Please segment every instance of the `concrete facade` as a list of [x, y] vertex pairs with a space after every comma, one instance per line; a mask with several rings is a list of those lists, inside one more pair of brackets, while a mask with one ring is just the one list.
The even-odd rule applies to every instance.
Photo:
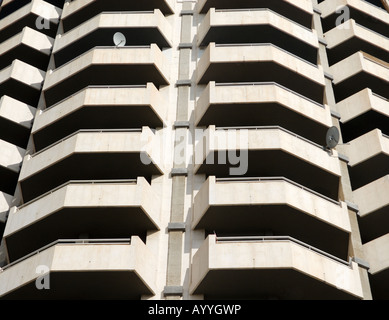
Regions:
[[[355, 0], [209, 0], [187, 1], [159, 0], [33, 0], [29, 1], [4, 0], [0, 7], [0, 299], [141, 299], [145, 300], [246, 299], [358, 300], [389, 299], [388, 212], [389, 140], [389, 15], [386, 2]], [[340, 142], [332, 149], [327, 147], [326, 134], [334, 125], [340, 132]], [[114, 34], [123, 33], [127, 43], [115, 46]]]

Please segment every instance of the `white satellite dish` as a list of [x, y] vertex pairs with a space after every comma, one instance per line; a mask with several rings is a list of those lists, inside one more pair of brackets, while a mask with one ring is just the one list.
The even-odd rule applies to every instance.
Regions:
[[338, 144], [340, 139], [340, 134], [338, 129], [336, 128], [338, 127], [333, 126], [328, 129], [326, 136], [326, 144], [327, 148], [331, 149], [335, 148]]
[[116, 32], [113, 37], [113, 41], [116, 47], [121, 47], [125, 46], [126, 42], [126, 37], [120, 32]]

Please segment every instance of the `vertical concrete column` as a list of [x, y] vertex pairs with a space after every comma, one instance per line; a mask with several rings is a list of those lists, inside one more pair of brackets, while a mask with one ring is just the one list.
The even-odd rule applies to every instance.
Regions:
[[[351, 226], [351, 232], [349, 244], [349, 257], [358, 263], [360, 276], [362, 284], [364, 299], [372, 299], [368, 275], [364, 261], [362, 243], [357, 218], [357, 214], [358, 210], [353, 203], [353, 196], [348, 169], [348, 159], [342, 155], [342, 136], [340, 133], [340, 145], [336, 146], [339, 153], [339, 162], [341, 170], [341, 175], [339, 187], [339, 199], [349, 204], [349, 208], [348, 212]], [[329, 106], [332, 117], [333, 125], [337, 127], [341, 134], [340, 121], [340, 116], [336, 108], [336, 101], [332, 85], [332, 81], [333, 79], [330, 71], [326, 49], [326, 43], [321, 23], [321, 13], [318, 9], [318, 0], [313, 0], [314, 13], [313, 24], [313, 29], [316, 30], [319, 40], [318, 62], [323, 68], [325, 79], [325, 99], [324, 103]]]
[[166, 299], [180, 299], [183, 293], [182, 278], [183, 238], [183, 232], [185, 232], [185, 224], [184, 220], [185, 206], [186, 182], [188, 173], [185, 160], [186, 156], [188, 143], [187, 138], [189, 126], [189, 104], [191, 84], [190, 68], [192, 39], [192, 34], [191, 29], [193, 12], [192, 9], [192, 2], [184, 2], [182, 6], [181, 17], [181, 33], [179, 49], [179, 71], [177, 84], [178, 90], [176, 121], [174, 126], [175, 132], [174, 161], [173, 160], [172, 181], [171, 216], [169, 226], [168, 261], [166, 286], [164, 292]]

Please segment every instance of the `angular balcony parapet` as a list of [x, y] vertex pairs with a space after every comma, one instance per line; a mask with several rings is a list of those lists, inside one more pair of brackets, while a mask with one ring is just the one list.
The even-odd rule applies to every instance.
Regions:
[[369, 265], [369, 277], [373, 298], [377, 300], [389, 300], [389, 293], [387, 289], [389, 284], [389, 249], [388, 251], [389, 243], [389, 233], [388, 233], [363, 245], [363, 249], [365, 258]]
[[246, 43], [272, 43], [314, 64], [317, 64], [317, 59], [318, 41], [317, 34], [310, 29], [305, 28], [282, 16], [269, 9], [253, 9], [229, 11], [217, 10], [211, 8], [200, 24], [198, 32], [198, 45], [205, 46], [212, 42], [225, 44]]
[[275, 234], [288, 234], [343, 259], [347, 258], [349, 239], [351, 228], [346, 204], [337, 202], [282, 177], [252, 178], [230, 178], [220, 179], [210, 176], [195, 197], [194, 202], [193, 228], [214, 231], [219, 235], [226, 234], [256, 234], [268, 232]]
[[210, 81], [221, 82], [276, 82], [313, 100], [319, 103], [323, 103], [324, 86], [325, 82], [322, 67], [310, 63], [272, 44], [252, 44], [218, 45], [211, 42], [198, 62], [197, 69], [197, 82], [204, 85]]
[[[59, 240], [15, 262], [4, 267], [0, 275], [0, 299], [4, 300], [9, 299], [42, 299], [46, 300], [88, 299], [92, 300], [121, 299], [140, 299], [142, 295], [154, 295], [156, 290], [156, 270], [154, 254], [136, 235], [128, 239], [89, 239]], [[50, 279], [50, 290], [39, 290], [36, 284], [43, 271]]]
[[24, 148], [27, 146], [28, 138], [29, 140], [30, 131], [36, 110], [35, 108], [5, 95], [0, 98], [0, 138], [18, 146]]
[[307, 138], [319, 144], [324, 144], [327, 129], [332, 126], [331, 114], [328, 106], [320, 104], [276, 83], [216, 83], [211, 81], [204, 90], [197, 102], [195, 112], [195, 122], [196, 126], [203, 126], [214, 125], [222, 127], [233, 126], [274, 125], [278, 125]]
[[148, 46], [118, 47], [96, 47], [56, 69], [49, 72], [45, 80], [43, 89], [47, 107], [52, 105], [74, 94], [88, 86], [93, 85], [139, 85], [151, 82], [158, 87], [162, 85], [168, 85], [169, 63], [157, 45], [152, 44]]
[[344, 153], [349, 159], [349, 170], [351, 182], [353, 190], [357, 189], [382, 177], [389, 174], [389, 136], [383, 135], [380, 129], [376, 129], [353, 140], [347, 145], [344, 146]]
[[0, 70], [12, 64], [13, 59], [18, 59], [41, 70], [46, 70], [49, 62], [49, 57], [54, 40], [46, 35], [29, 27], [25, 27], [20, 33], [0, 44]]
[[342, 22], [349, 19], [354, 19], [357, 23], [381, 34], [389, 38], [389, 14], [386, 10], [372, 4], [367, 1], [353, 0], [333, 0], [331, 1], [323, 1], [317, 5], [321, 13], [322, 23], [324, 31], [325, 32], [329, 31], [339, 24], [338, 21]]
[[[214, 175], [218, 177], [238, 176], [257, 177], [274, 177], [280, 176], [285, 177], [332, 199], [338, 200], [339, 178], [341, 174], [339, 160], [335, 149], [332, 154], [324, 150], [323, 146], [314, 143], [283, 128], [277, 126], [259, 127], [237, 127], [217, 128], [213, 126], [209, 126], [200, 137], [195, 147], [195, 174]], [[239, 150], [240, 156], [236, 155]]]
[[341, 116], [342, 133], [343, 141], [346, 142], [350, 141], [377, 128], [381, 130], [385, 134], [389, 135], [389, 100], [376, 94], [371, 89], [366, 88], [343, 100], [337, 103], [337, 110]]
[[379, 95], [389, 99], [388, 81], [389, 77], [389, 63], [376, 58], [361, 51], [360, 51], [331, 66], [330, 71], [334, 78], [333, 84], [334, 86], [334, 91], [337, 102], [347, 98], [352, 95], [366, 88], [370, 88], [374, 92]]
[[358, 24], [354, 19], [350, 19], [339, 26], [334, 28], [324, 34], [327, 44], [328, 57], [330, 65], [338, 62], [359, 51], [365, 52], [377, 58], [385, 61], [389, 63], [389, 38], [383, 35], [366, 28]]
[[104, 180], [131, 179], [141, 176], [149, 177], [163, 173], [160, 161], [160, 155], [153, 148], [153, 142], [156, 136], [147, 126], [141, 129], [111, 130], [81, 130], [46, 148], [37, 153], [25, 157], [19, 180], [24, 202], [29, 201], [71, 180]]
[[296, 299], [300, 300], [327, 299], [362, 299], [363, 295], [358, 265], [352, 261], [350, 263], [336, 258], [291, 237], [237, 237], [225, 238], [209, 235], [193, 257], [190, 290], [191, 294], [203, 294], [205, 299], [267, 299], [271, 298], [292, 300]]
[[295, 1], [274, 0], [270, 2], [265, 0], [242, 0], [238, 1], [232, 0], [199, 0], [197, 6], [197, 12], [205, 14], [212, 8], [220, 9], [224, 11], [235, 9], [249, 9], [268, 8], [308, 28], [312, 27], [313, 6], [311, 1], [307, 0], [293, 0]]
[[47, 109], [45, 109], [36, 117], [32, 131], [35, 148], [38, 151], [78, 130], [85, 129], [103, 129], [140, 128], [143, 126], [148, 126], [153, 128], [162, 127], [166, 120], [167, 104], [165, 100], [157, 89], [151, 82], [146, 85], [134, 86], [90, 86], [80, 91], [71, 97], [60, 102]]
[[106, 0], [76, 0], [78, 1], [67, 2], [64, 7], [61, 19], [63, 24], [64, 30], [66, 32], [76, 27], [86, 21], [101, 13], [106, 11], [122, 13], [127, 13], [131, 11], [148, 11], [158, 9], [165, 15], [172, 14], [174, 5], [172, 0], [153, 0], [133, 1], [129, 2], [128, 0], [112, 0], [107, 2]]
[[[0, 42], [2, 42], [21, 32], [23, 28], [27, 26], [51, 37], [55, 37], [58, 23], [61, 12], [61, 10], [48, 2], [43, 0], [33, 0], [28, 3], [16, 11], [11, 13], [0, 20]], [[45, 28], [39, 28], [41, 24]]]
[[12, 206], [12, 204], [13, 196], [3, 192], [0, 192], [0, 224], [5, 224], [6, 220], [9, 210]]
[[387, 175], [353, 191], [354, 202], [358, 205], [359, 213], [359, 224], [362, 241], [367, 242], [379, 237], [385, 234], [389, 233], [389, 175]]
[[25, 153], [24, 149], [17, 146], [6, 141], [0, 139], [0, 191], [4, 192], [11, 195], [15, 193], [15, 190], [20, 169]]
[[[49, 192], [34, 200], [19, 207], [11, 208], [4, 235], [9, 260], [14, 261], [39, 248], [58, 239], [75, 238], [82, 234], [87, 234], [92, 238], [104, 238], [108, 237], [121, 238], [129, 234], [143, 236], [150, 230], [159, 230], [160, 210], [160, 204], [158, 198], [144, 177], [140, 177], [134, 180], [100, 181], [71, 181]], [[89, 222], [94, 220], [93, 227]], [[21, 242], [27, 244], [20, 247]]]
[[126, 46], [147, 45], [153, 43], [157, 44], [160, 48], [167, 47], [171, 47], [172, 28], [159, 9], [148, 12], [122, 12], [118, 13], [110, 12], [105, 12], [98, 15], [79, 26], [64, 34], [57, 36], [53, 50], [56, 66], [60, 66], [96, 46], [114, 46], [113, 37], [116, 32], [120, 32], [124, 34], [126, 38]]
[[0, 70], [0, 92], [29, 105], [34, 106], [38, 103], [41, 87], [45, 76], [45, 72], [22, 61], [15, 59], [10, 66]]

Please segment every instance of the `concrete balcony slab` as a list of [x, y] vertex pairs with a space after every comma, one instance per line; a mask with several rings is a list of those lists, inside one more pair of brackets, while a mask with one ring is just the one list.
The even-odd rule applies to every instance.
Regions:
[[217, 45], [214, 43], [210, 43], [198, 62], [197, 69], [197, 80], [198, 84], [206, 84], [211, 81], [219, 82], [276, 82], [313, 100], [319, 103], [323, 103], [324, 83], [324, 73], [321, 67], [311, 64], [304, 60], [278, 47], [271, 44], [255, 44]]
[[222, 239], [210, 234], [193, 257], [190, 290], [192, 294], [203, 294], [205, 299], [267, 299], [310, 300], [327, 298], [344, 300], [349, 299], [359, 299], [363, 297], [358, 267], [355, 262], [341, 262], [311, 248], [307, 245], [287, 237], [278, 239], [240, 239]]
[[163, 172], [159, 163], [159, 159], [154, 159], [151, 140], [154, 139], [154, 133], [147, 127], [140, 129], [128, 130], [88, 130], [80, 131], [34, 154], [25, 157], [19, 180], [24, 202], [29, 201], [71, 180], [102, 180], [133, 179], [139, 176], [144, 176], [149, 178], [153, 175], [159, 175]]
[[215, 233], [219, 236], [236, 234], [244, 235], [272, 233], [274, 235], [282, 235], [287, 234], [300, 240], [338, 257], [347, 260], [350, 233], [351, 229], [347, 207], [346, 203], [340, 203], [324, 197], [289, 180], [281, 177], [257, 178], [230, 178], [220, 179], [210, 176], [203, 185], [195, 197], [194, 202], [193, 229], [204, 229]]
[[105, 0], [79, 0], [66, 3], [63, 10], [62, 20], [65, 33], [86, 21], [103, 12], [107, 11], [114, 12], [147, 11], [158, 9], [164, 14], [168, 15], [173, 13], [174, 3], [172, 0], [154, 0], [132, 1], [130, 2], [126, 0], [112, 0], [108, 2]]
[[32, 133], [35, 149], [38, 151], [78, 130], [85, 129], [112, 129], [139, 128], [143, 126], [148, 126], [153, 128], [162, 127], [166, 120], [167, 112], [167, 103], [155, 86], [151, 82], [143, 86], [90, 86], [80, 91], [69, 98], [62, 101], [48, 109], [45, 109], [36, 117]]
[[[155, 295], [156, 268], [154, 263], [156, 260], [153, 254], [138, 237], [131, 237], [131, 241], [110, 240], [96, 241], [90, 240], [83, 243], [78, 240], [68, 241], [60, 240], [48, 247], [30, 256], [23, 259], [17, 263], [6, 267], [0, 275], [0, 298], [4, 300], [26, 299], [31, 300], [37, 299], [50, 300], [77, 300], [81, 299], [96, 300], [140, 299], [142, 295]], [[41, 281], [43, 271], [49, 278], [50, 290], [37, 290], [36, 281]]]
[[[341, 175], [339, 161], [336, 151], [329, 153], [321, 146], [300, 137], [280, 127], [250, 127], [228, 128], [218, 128], [210, 126], [204, 132], [203, 136], [199, 138], [198, 142], [195, 147], [195, 174], [214, 175], [218, 177], [244, 176], [249, 177], [285, 177], [332, 199], [338, 200], [339, 179]], [[239, 151], [240, 155], [235, 154]]]
[[326, 32], [332, 29], [336, 26], [338, 21], [353, 19], [359, 24], [364, 26], [389, 38], [389, 13], [385, 10], [372, 4], [367, 1], [351, 0], [334, 0], [332, 1], [323, 1], [317, 5], [322, 14], [321, 15], [324, 32]]
[[310, 29], [305, 28], [300, 25], [269, 9], [225, 10], [215, 10], [215, 8], [211, 8], [200, 24], [198, 31], [198, 44], [201, 46], [206, 46], [211, 42], [222, 44], [251, 43], [272, 43], [316, 65], [317, 61], [318, 41], [317, 34]]
[[25, 27], [20, 33], [0, 44], [0, 70], [12, 64], [13, 60], [17, 59], [33, 66], [41, 70], [46, 71], [48, 64], [52, 46], [55, 40], [46, 35], [29, 27]]
[[389, 100], [389, 92], [388, 88], [389, 82], [389, 63], [378, 59], [361, 51], [360, 51], [331, 66], [330, 69], [334, 79], [333, 83], [335, 96], [337, 103], [364, 89], [369, 88], [377, 94]]
[[197, 101], [195, 112], [195, 125], [202, 126], [214, 125], [219, 127], [238, 126], [265, 126], [278, 125], [285, 128], [319, 144], [324, 144], [327, 130], [332, 126], [331, 114], [327, 105], [323, 105], [313, 101], [291, 90], [276, 83], [235, 83], [225, 84], [221, 83], [217, 84], [211, 81], [204, 90]]
[[339, 102], [336, 107], [341, 116], [342, 137], [344, 142], [347, 142], [355, 139], [377, 128], [381, 130], [383, 134], [389, 135], [389, 100], [376, 94], [371, 89], [366, 88]]
[[290, 19], [299, 23], [308, 28], [312, 27], [313, 6], [311, 1], [303, 0], [292, 1], [290, 0], [285, 1], [281, 0], [274, 0], [270, 2], [265, 0], [242, 0], [238, 1], [230, 0], [199, 0], [197, 6], [198, 13], [207, 13], [211, 8], [222, 9], [224, 10], [229, 9], [241, 9], [264, 8], [268, 8]]
[[35, 108], [5, 95], [0, 98], [0, 126], [2, 129], [0, 132], [0, 138], [11, 143], [23, 148], [27, 147], [27, 143], [30, 135], [30, 131], [36, 110]]
[[[35, 200], [18, 207], [11, 208], [4, 235], [9, 260], [14, 261], [58, 239], [75, 239], [85, 233], [91, 238], [122, 238], [129, 234], [144, 238], [148, 230], [159, 230], [160, 210], [158, 198], [144, 177], [140, 177], [133, 180], [101, 181], [72, 181], [49, 192]], [[26, 245], [20, 246], [20, 242]], [[94, 221], [92, 226], [90, 221]]]
[[169, 71], [169, 63], [156, 44], [151, 44], [151, 46], [121, 47], [97, 47], [87, 52], [57, 69], [48, 72], [43, 89], [46, 102], [46, 108], [74, 94], [90, 85], [138, 85], [153, 82], [155, 86], [168, 85]]
[[157, 44], [161, 49], [165, 47], [171, 47], [172, 28], [169, 23], [159, 9], [148, 12], [121, 12], [117, 13], [111, 12], [104, 12], [94, 17], [68, 32], [57, 37], [54, 45], [53, 52], [56, 65], [58, 67], [96, 46], [114, 46], [113, 37], [116, 32], [121, 32], [126, 38], [126, 46], [136, 46], [149, 45], [153, 43]]
[[0, 70], [0, 92], [22, 102], [33, 106], [37, 105], [40, 95], [40, 90], [45, 76], [45, 72], [22, 61], [15, 59], [10, 66]]
[[385, 36], [356, 23], [355, 19], [350, 19], [339, 26], [332, 29], [324, 34], [324, 36], [327, 42], [327, 52], [330, 65], [338, 62], [359, 51], [365, 52], [377, 58], [385, 61], [389, 63], [389, 38]]
[[[31, 1], [15, 11], [3, 17], [0, 21], [0, 43], [14, 36], [22, 31], [27, 26], [45, 34], [50, 37], [54, 38], [56, 34], [58, 24], [61, 13], [61, 9], [58, 8], [44, 0], [33, 0]], [[47, 20], [48, 25], [43, 28], [38, 28], [42, 24], [46, 23]]]
[[376, 129], [349, 142], [349, 145], [344, 145], [344, 154], [350, 159], [349, 164], [349, 170], [351, 182], [353, 190], [357, 189], [382, 177], [389, 174], [389, 137], [382, 134], [381, 130]]

